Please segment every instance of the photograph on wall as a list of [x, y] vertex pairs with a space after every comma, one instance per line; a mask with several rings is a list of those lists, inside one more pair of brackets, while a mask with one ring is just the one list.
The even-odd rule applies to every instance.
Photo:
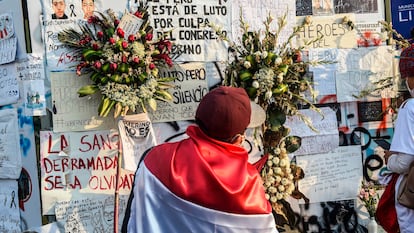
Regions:
[[378, 0], [333, 0], [334, 4], [334, 8], [335, 14], [352, 13], [356, 14], [356, 22], [368, 22], [375, 23], [380, 20], [385, 20], [385, 12], [384, 1]]

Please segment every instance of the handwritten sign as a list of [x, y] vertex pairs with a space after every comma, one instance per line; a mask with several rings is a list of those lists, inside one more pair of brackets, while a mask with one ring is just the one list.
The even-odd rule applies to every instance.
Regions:
[[[357, 47], [356, 38], [356, 34], [355, 30], [351, 30], [342, 22], [344, 17], [347, 16], [350, 20], [354, 22], [355, 18], [354, 14], [349, 14], [345, 15], [341, 14], [335, 14], [337, 15], [328, 16], [312, 17], [312, 23], [303, 27], [298, 33], [297, 42], [299, 46], [305, 45], [307, 41], [314, 40], [322, 35], [324, 37], [320, 40], [312, 43], [311, 47], [316, 48], [353, 48]], [[303, 22], [305, 18], [301, 17], [297, 17], [297, 22]]]
[[339, 143], [339, 134], [337, 125], [337, 121], [336, 112], [329, 107], [321, 107], [322, 115], [310, 109], [300, 110], [300, 113], [310, 118], [313, 127], [314, 127], [319, 131], [317, 132], [313, 131], [310, 127], [305, 124], [298, 116], [289, 117], [286, 122], [285, 125], [291, 129], [290, 135], [298, 136], [302, 138], [302, 145], [298, 150], [294, 152], [295, 155], [299, 155], [321, 153], [325, 153], [333, 150], [338, 147]]
[[224, 33], [230, 36], [231, 30], [231, 1], [213, 1], [195, 0], [189, 1], [155, 0], [150, 2], [149, 12], [150, 18], [150, 24], [154, 27], [154, 31], [159, 34], [155, 36], [160, 36], [164, 32], [169, 32], [169, 38], [175, 43], [173, 50], [182, 54], [176, 61], [225, 61], [227, 58], [227, 49], [224, 43], [219, 40], [215, 32], [206, 26], [209, 23], [213, 23], [222, 27]]
[[58, 37], [58, 33], [66, 29], [73, 28], [77, 28], [77, 20], [50, 20], [48, 21], [43, 21], [43, 39], [45, 48], [46, 60], [47, 67], [51, 71], [74, 70], [74, 69], [81, 58], [79, 54], [72, 49], [71, 49], [66, 45], [59, 41]]
[[14, 32], [13, 19], [12, 15], [10, 13], [0, 14], [0, 64], [4, 64], [9, 63], [15, 60], [17, 49], [17, 37], [14, 36]]
[[12, 62], [15, 60], [17, 48], [17, 38], [15, 37], [11, 37], [13, 38], [3, 39], [5, 40], [0, 40], [0, 64], [4, 64]]
[[44, 59], [43, 55], [39, 54], [28, 54], [26, 60], [20, 62], [16, 62], [16, 67], [17, 75], [20, 81], [42, 80], [46, 79], [45, 78], [45, 74]]
[[357, 146], [353, 146], [339, 147], [332, 152], [321, 154], [307, 155], [297, 156], [297, 164], [304, 170], [305, 176], [302, 180], [299, 180], [299, 189], [309, 198], [311, 203], [342, 200], [355, 199], [358, 193], [360, 183], [362, 178], [361, 148], [358, 144]]
[[17, 77], [15, 65], [14, 63], [10, 63], [8, 64], [0, 65], [0, 106], [15, 103], [18, 101], [19, 97], [19, 87], [18, 82], [16, 78]]
[[120, 135], [122, 143], [123, 167], [128, 170], [135, 172], [142, 156], [146, 150], [156, 145], [155, 137], [151, 122], [147, 114], [142, 112], [141, 114], [127, 115], [121, 118], [118, 122], [118, 128]]
[[25, 107], [23, 112], [27, 116], [39, 116], [46, 115], [46, 111], [45, 82], [44, 84], [45, 75], [42, 55], [28, 54], [28, 59], [24, 61], [20, 62], [16, 62], [16, 70], [18, 74], [18, 80], [19, 80], [21, 96], [23, 96], [24, 107]]
[[6, 233], [11, 232], [9, 233], [16, 232], [21, 232], [20, 225], [20, 216], [18, 198], [18, 188], [17, 181], [13, 180], [4, 180], [0, 179], [0, 204], [1, 208], [0, 215], [0, 231]]
[[[338, 70], [336, 74], [337, 100], [339, 102], [345, 102], [361, 100], [357, 98], [363, 90], [374, 90], [376, 87], [373, 83], [393, 76], [393, 67], [392, 65], [395, 61], [393, 50], [388, 46], [380, 46], [378, 47], [373, 47], [353, 49], [340, 49], [338, 59]], [[390, 87], [379, 91], [371, 91], [369, 96], [365, 97], [365, 100], [373, 101], [383, 98], [391, 98], [396, 96], [398, 94], [394, 91], [394, 87], [391, 82]]]
[[319, 48], [315, 49], [309, 49], [308, 51], [309, 61], [319, 61], [330, 62], [327, 64], [310, 65], [309, 70], [313, 75], [314, 90], [318, 93], [317, 100], [318, 104], [320, 102], [326, 103], [326, 101], [322, 101], [328, 96], [336, 95], [335, 75], [338, 65], [338, 58], [339, 54], [338, 49], [334, 48]]
[[57, 201], [81, 199], [83, 195], [109, 194], [113, 194], [117, 187], [121, 193], [129, 193], [133, 182], [134, 173], [126, 171], [120, 174], [118, 183], [116, 177], [118, 159], [119, 137], [118, 133], [114, 129], [109, 131], [98, 131], [56, 134], [49, 131], [41, 131], [40, 135], [41, 149], [40, 147], [41, 185], [42, 201], [44, 214], [53, 214], [55, 205]]
[[81, 87], [92, 83], [87, 76], [77, 76], [75, 72], [50, 72], [51, 82], [51, 86], [53, 110], [53, 131], [56, 132], [77, 131], [94, 130], [98, 130], [115, 128], [116, 124], [113, 117], [99, 117], [97, 110], [101, 100], [101, 97], [98, 93], [87, 97], [78, 97], [77, 90]]
[[[59, 201], [56, 205], [56, 219], [59, 224], [61, 232], [72, 232], [76, 231], [85, 232], [111, 232], [114, 228], [114, 209], [115, 199], [113, 195], [100, 195], [93, 198], [85, 198], [77, 200]], [[119, 225], [119, 229], [121, 229], [124, 214], [128, 197], [127, 195], [121, 195], [119, 202], [119, 211], [120, 215], [118, 221]]]
[[15, 179], [19, 178], [20, 173], [22, 165], [21, 163], [20, 144], [20, 140], [18, 128], [18, 124], [17, 109], [4, 109], [0, 111], [0, 179]]
[[165, 122], [183, 120], [194, 120], [196, 109], [203, 96], [208, 93], [209, 90], [207, 80], [207, 76], [210, 70], [207, 68], [205, 63], [186, 63], [177, 65], [172, 69], [160, 71], [160, 76], [165, 77], [172, 77], [176, 79], [171, 84], [175, 86], [169, 90], [170, 94], [174, 97], [171, 102], [167, 102], [157, 101], [157, 111], [149, 111], [150, 118], [152, 122]]
[[274, 19], [270, 26], [270, 30], [274, 33], [277, 29], [277, 17], [281, 17], [286, 15], [286, 26], [283, 27], [280, 32], [277, 43], [280, 45], [287, 41], [288, 37], [293, 33], [293, 29], [296, 25], [296, 20], [295, 1], [273, 0], [236, 0], [232, 2], [232, 37], [234, 41], [240, 40], [241, 36], [240, 18], [240, 14], [243, 15], [244, 20], [249, 26], [249, 30], [259, 31], [258, 30], [263, 31], [264, 27], [263, 23], [270, 14]]
[[127, 14], [124, 14], [118, 26], [118, 28], [122, 28], [125, 33], [125, 38], [128, 38], [129, 35], [134, 35], [139, 32], [140, 28], [144, 21], [141, 19], [129, 13], [125, 13]]

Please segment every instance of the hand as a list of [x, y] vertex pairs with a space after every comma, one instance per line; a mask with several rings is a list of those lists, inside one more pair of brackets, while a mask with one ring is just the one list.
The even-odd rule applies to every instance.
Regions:
[[394, 152], [386, 150], [385, 149], [384, 154], [385, 164], [389, 163], [388, 162], [389, 157], [394, 154]]

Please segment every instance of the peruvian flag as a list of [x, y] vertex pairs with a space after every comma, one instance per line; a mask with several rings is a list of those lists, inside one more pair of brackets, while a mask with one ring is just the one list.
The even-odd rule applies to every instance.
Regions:
[[197, 126], [189, 126], [187, 130], [188, 138], [178, 142], [162, 144], [151, 149], [137, 170], [133, 189], [127, 206], [122, 232], [145, 233], [251, 233], [278, 233], [270, 205], [266, 199], [261, 179], [259, 174], [255, 167], [248, 163], [248, 156], [246, 150], [242, 147], [222, 142], [209, 138]]

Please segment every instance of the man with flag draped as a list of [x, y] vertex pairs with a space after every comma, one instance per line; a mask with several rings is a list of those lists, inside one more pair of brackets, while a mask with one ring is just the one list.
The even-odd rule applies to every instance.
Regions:
[[197, 109], [195, 118], [197, 125], [190, 125], [186, 131], [188, 137], [178, 142], [166, 143], [153, 147], [146, 155], [136, 171], [134, 185], [129, 200], [123, 223], [122, 232], [141, 233], [206, 233], [210, 232], [221, 233], [277, 233], [271, 206], [266, 198], [262, 180], [256, 167], [248, 162], [248, 153], [241, 145], [244, 140], [244, 133], [247, 127], [256, 127], [262, 124], [265, 118], [258, 120], [254, 117], [261, 114], [251, 112], [251, 101], [243, 88], [221, 86], [214, 89], [204, 96]]

